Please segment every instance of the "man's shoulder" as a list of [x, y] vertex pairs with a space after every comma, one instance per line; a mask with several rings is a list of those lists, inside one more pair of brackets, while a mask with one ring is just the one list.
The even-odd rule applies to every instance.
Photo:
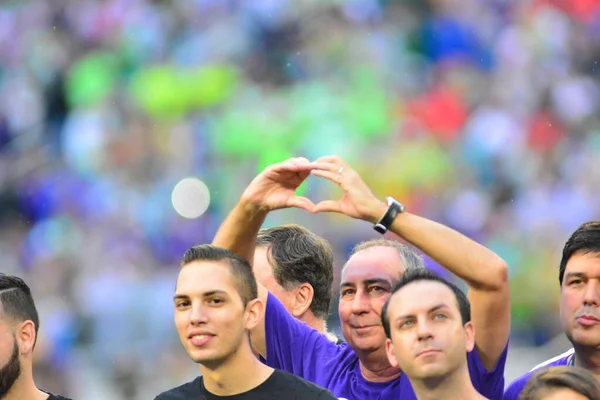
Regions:
[[51, 393], [45, 392], [49, 394], [49, 396], [47, 400], [73, 400], [71, 399], [60, 395], [56, 395]]
[[516, 400], [523, 389], [524, 389], [532, 375], [534, 375], [538, 370], [555, 366], [562, 366], [568, 364], [569, 357], [573, 354], [570, 350], [560, 355], [552, 358], [544, 362], [537, 365], [530, 371], [522, 375], [514, 380], [508, 387], [505, 392], [504, 397], [505, 400]]
[[335, 397], [325, 389], [315, 384], [297, 376], [282, 370], [276, 369], [273, 373], [272, 382], [273, 387], [278, 389], [282, 388], [298, 395], [300, 398], [329, 400], [330, 399], [335, 399]]
[[174, 388], [164, 392], [158, 395], [155, 400], [180, 400], [191, 398], [188, 396], [196, 396], [197, 399], [201, 392], [201, 377], [197, 377], [197, 378], [180, 386]]
[[537, 370], [541, 368], [554, 366], [567, 365], [569, 359], [574, 353], [574, 349], [570, 349], [565, 352], [552, 358], [541, 363], [532, 368], [531, 371]]

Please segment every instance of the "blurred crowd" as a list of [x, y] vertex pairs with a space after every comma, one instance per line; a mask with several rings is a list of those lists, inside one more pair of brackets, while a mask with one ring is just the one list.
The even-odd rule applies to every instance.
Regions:
[[[180, 347], [172, 322], [172, 297], [179, 258], [189, 246], [210, 241], [223, 217], [255, 174], [269, 164], [298, 154], [310, 159], [336, 153], [356, 168], [379, 197], [391, 195], [403, 202], [410, 211], [447, 224], [490, 247], [510, 263], [513, 308], [512, 345], [540, 346], [561, 333], [556, 315], [558, 290], [557, 267], [562, 243], [580, 223], [600, 217], [600, 202], [593, 191], [600, 183], [600, 0], [221, 0], [93, 0], [7, 1], [0, 8], [0, 270], [22, 276], [31, 285], [42, 317], [37, 365], [41, 388], [87, 399], [142, 399], [190, 379], [199, 372]], [[339, 268], [354, 243], [374, 236], [371, 226], [330, 215], [307, 216], [300, 211], [282, 211], [270, 217], [268, 225], [298, 222], [333, 242]], [[187, 176], [199, 177], [210, 189], [211, 202], [207, 211], [195, 221], [180, 217], [170, 204], [174, 184]], [[334, 186], [313, 178], [301, 188], [314, 201], [340, 195]]]

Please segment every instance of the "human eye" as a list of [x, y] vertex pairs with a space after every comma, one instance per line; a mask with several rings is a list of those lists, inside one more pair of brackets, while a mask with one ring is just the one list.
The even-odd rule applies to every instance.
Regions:
[[346, 288], [341, 291], [340, 296], [343, 298], [347, 298], [352, 296], [355, 292], [355, 290], [351, 288]]
[[404, 321], [399, 324], [399, 328], [402, 329], [407, 329], [413, 326], [414, 325], [414, 321], [410, 320], [405, 320], [407, 321]]
[[190, 304], [188, 300], [180, 300], [176, 302], [175, 305], [176, 308], [181, 309], [186, 307]]
[[437, 313], [434, 315], [434, 319], [437, 320], [443, 320], [447, 319], [447, 316], [443, 313]]
[[379, 296], [383, 295], [388, 292], [387, 291], [384, 287], [380, 286], [373, 286], [368, 288], [368, 290], [371, 295], [375, 296]]
[[224, 302], [224, 300], [219, 298], [212, 298], [208, 300], [208, 303], [213, 306], [218, 306], [223, 304]]

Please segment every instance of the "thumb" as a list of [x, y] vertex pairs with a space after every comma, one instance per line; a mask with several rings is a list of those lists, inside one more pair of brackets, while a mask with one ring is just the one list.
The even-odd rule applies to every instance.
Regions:
[[298, 196], [294, 196], [294, 197], [289, 198], [287, 202], [288, 206], [291, 206], [304, 209], [308, 211], [312, 212], [313, 209], [315, 205], [312, 201], [305, 197]]
[[312, 211], [313, 213], [326, 212], [341, 212], [340, 209], [340, 205], [338, 201], [329, 200], [325, 200], [318, 203], [318, 204], [314, 206]]

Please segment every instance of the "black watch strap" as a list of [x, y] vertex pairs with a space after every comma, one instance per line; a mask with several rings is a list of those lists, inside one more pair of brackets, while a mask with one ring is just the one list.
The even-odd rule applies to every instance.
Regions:
[[387, 197], [388, 208], [386, 212], [379, 222], [374, 225], [374, 229], [381, 234], [385, 234], [397, 216], [399, 214], [405, 212], [405, 206], [397, 201], [391, 197]]

